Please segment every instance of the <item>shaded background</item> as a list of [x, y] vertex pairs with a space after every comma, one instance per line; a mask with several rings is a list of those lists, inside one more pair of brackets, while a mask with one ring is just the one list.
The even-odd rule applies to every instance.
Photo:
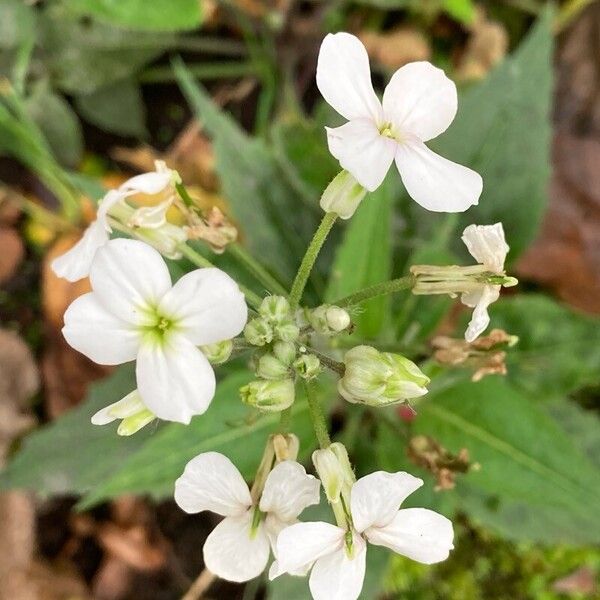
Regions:
[[[202, 207], [220, 206], [237, 221], [244, 244], [287, 284], [317, 218], [319, 194], [337, 170], [327, 151], [322, 125], [337, 118], [321, 101], [313, 79], [319, 45], [326, 31], [347, 30], [359, 35], [368, 49], [379, 89], [395, 69], [412, 60], [432, 60], [459, 83], [461, 109], [454, 125], [434, 146], [450, 158], [481, 171], [486, 187], [480, 206], [461, 218], [425, 214], [407, 200], [394, 173], [381, 190], [325, 252], [308, 298], [333, 298], [400, 273], [412, 262], [464, 260], [453, 235], [464, 223], [504, 221], [511, 248], [510, 267], [521, 279], [521, 288], [492, 308], [493, 323], [522, 339], [507, 357], [508, 377], [489, 377], [475, 387], [459, 382], [453, 393], [439, 392], [415, 419], [398, 410], [386, 413], [391, 426], [376, 425], [368, 412], [355, 422], [341, 408], [333, 408], [333, 424], [351, 448], [359, 470], [417, 468], [406, 456], [404, 439], [419, 433], [432, 434], [455, 454], [465, 447], [480, 471], [458, 476], [456, 489], [435, 492], [431, 473], [419, 504], [457, 515], [457, 548], [447, 562], [430, 568], [375, 552], [363, 598], [524, 599], [597, 598], [600, 566], [599, 463], [600, 326], [594, 316], [600, 311], [600, 3], [567, 1], [551, 10], [538, 0], [363, 0], [358, 2], [218, 0], [51, 0], [34, 3], [0, 0], [0, 435], [0, 464], [7, 464], [0, 485], [0, 599], [179, 599], [201, 570], [201, 543], [216, 521], [212, 516], [186, 516], [167, 497], [189, 449], [211, 430], [158, 428], [122, 441], [105, 428], [91, 428], [89, 414], [131, 389], [131, 369], [110, 373], [70, 349], [60, 335], [64, 310], [89, 284], [58, 281], [47, 265], [77, 240], [103, 190], [163, 159], [180, 173]], [[431, 354], [430, 341], [436, 333], [459, 334], [463, 317], [449, 299], [373, 303], [355, 318], [361, 334], [422, 358]], [[208, 598], [308, 598], [306, 584], [284, 579], [273, 585], [258, 580], [243, 587], [218, 582], [207, 591]], [[240, 380], [233, 366], [216, 400], [234, 399]], [[178, 464], [170, 471], [159, 461], [172, 453]], [[178, 56], [187, 64], [175, 73], [171, 61]], [[332, 264], [339, 278], [324, 279]]]

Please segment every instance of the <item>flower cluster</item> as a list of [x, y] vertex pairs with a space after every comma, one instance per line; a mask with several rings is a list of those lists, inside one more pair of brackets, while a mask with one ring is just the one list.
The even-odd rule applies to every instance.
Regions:
[[[357, 479], [348, 452], [340, 442], [331, 443], [327, 417], [314, 383], [328, 370], [336, 379], [338, 397], [350, 405], [363, 404], [367, 411], [425, 397], [433, 371], [398, 353], [383, 351], [356, 338], [352, 318], [362, 301], [409, 288], [415, 294], [450, 294], [475, 310], [461, 344], [446, 340], [435, 355], [441, 364], [458, 364], [479, 356], [490, 340], [473, 341], [489, 326], [488, 306], [498, 298], [501, 288], [518, 283], [504, 271], [508, 248], [502, 225], [469, 225], [461, 237], [477, 264], [469, 266], [414, 265], [406, 277], [371, 286], [334, 302], [312, 307], [301, 305], [304, 288], [327, 235], [337, 218], [349, 219], [362, 201], [381, 184], [394, 161], [408, 194], [425, 209], [459, 213], [478, 203], [482, 188], [481, 176], [434, 153], [424, 144], [446, 130], [457, 112], [457, 89], [441, 70], [425, 62], [408, 64], [393, 74], [380, 102], [371, 83], [367, 52], [355, 36], [341, 33], [325, 37], [318, 59], [317, 84], [326, 101], [348, 121], [336, 129], [327, 128], [328, 147], [343, 168], [320, 197], [325, 216], [309, 245], [289, 292], [257, 261], [235, 243], [238, 231], [217, 208], [201, 215], [177, 173], [158, 162], [154, 172], [137, 175], [108, 193], [99, 204], [96, 219], [70, 251], [53, 261], [54, 272], [73, 282], [88, 275], [92, 291], [76, 299], [65, 312], [63, 335], [71, 346], [98, 364], [115, 365], [135, 361], [136, 388], [91, 417], [98, 426], [119, 420], [118, 434], [129, 436], [156, 419], [186, 423], [209, 408], [217, 387], [213, 367], [244, 353], [255, 378], [240, 389], [241, 400], [258, 419], [261, 412], [282, 414], [278, 432], [290, 432], [298, 388], [302, 386], [319, 449], [311, 455], [317, 478], [298, 462], [299, 441], [292, 432], [270, 435], [250, 489], [234, 464], [223, 454], [208, 451], [193, 458], [175, 484], [175, 500], [186, 513], [210, 511], [223, 517], [204, 544], [204, 563], [211, 572], [229, 581], [246, 582], [268, 569], [271, 580], [285, 573], [308, 576], [311, 595], [317, 600], [356, 600], [363, 586], [368, 544], [379, 545], [427, 565], [445, 560], [453, 546], [453, 527], [446, 517], [425, 508], [400, 508], [406, 498], [424, 484], [409, 473], [378, 471]], [[436, 474], [442, 488], [454, 486], [456, 474], [469, 471], [466, 450], [456, 458], [433, 439], [424, 437], [412, 443], [413, 458]], [[270, 293], [264, 298], [243, 287], [188, 245], [189, 240], [203, 240], [215, 254], [230, 249]], [[336, 523], [298, 521], [305, 508], [319, 503], [322, 490]], [[176, 259], [184, 255], [199, 267], [173, 282], [163, 256]], [[479, 372], [502, 372], [504, 353], [493, 363], [478, 364]], [[139, 207], [132, 203], [136, 194], [152, 195], [152, 205]], [[174, 206], [184, 217], [179, 226], [169, 222], [166, 215]], [[114, 227], [136, 239], [108, 239]]]

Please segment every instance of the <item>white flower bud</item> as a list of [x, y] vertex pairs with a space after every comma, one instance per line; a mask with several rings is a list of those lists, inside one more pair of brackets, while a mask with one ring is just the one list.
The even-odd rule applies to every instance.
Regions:
[[341, 332], [349, 327], [351, 323], [350, 316], [347, 311], [337, 306], [324, 304], [309, 312], [308, 316], [310, 324], [316, 332], [326, 336], [331, 336]]
[[200, 348], [203, 353], [211, 364], [219, 365], [225, 362], [230, 358], [233, 348], [233, 342], [231, 339], [216, 343], [202, 346]]
[[260, 378], [272, 380], [284, 379], [284, 378], [289, 377], [289, 366], [285, 364], [272, 354], [268, 353], [259, 358], [256, 373]]
[[372, 406], [383, 406], [422, 396], [427, 393], [426, 387], [430, 380], [419, 368], [416, 364], [400, 355], [396, 354], [381, 352], [370, 346], [358, 346], [345, 353], [344, 362], [346, 367], [344, 375], [338, 382], [338, 391], [348, 402], [366, 404]]
[[297, 374], [302, 378], [308, 380], [315, 378], [321, 371], [320, 361], [314, 354], [303, 354], [292, 364]]
[[241, 400], [246, 404], [267, 412], [278, 412], [290, 407], [294, 403], [295, 394], [294, 381], [289, 379], [275, 381], [261, 380], [256, 380], [240, 388]]
[[320, 200], [320, 206], [326, 212], [330, 212], [337, 213], [340, 218], [345, 219], [349, 219], [355, 212], [367, 192], [349, 172], [343, 170], [331, 181], [325, 190]]
[[273, 324], [283, 323], [285, 321], [289, 321], [291, 317], [291, 309], [288, 300], [282, 296], [266, 296], [263, 300], [259, 308], [259, 314], [268, 321]]
[[330, 448], [313, 451], [312, 460], [326, 495], [329, 502], [339, 502], [342, 489], [345, 479], [338, 460], [336, 456]]
[[297, 352], [295, 344], [292, 342], [288, 342], [278, 341], [273, 344], [273, 353], [283, 364], [287, 365], [291, 365], [295, 358], [296, 358]]
[[273, 330], [270, 324], [264, 318], [255, 318], [247, 323], [244, 329], [244, 335], [246, 340], [251, 344], [257, 346], [263, 346], [273, 340]]

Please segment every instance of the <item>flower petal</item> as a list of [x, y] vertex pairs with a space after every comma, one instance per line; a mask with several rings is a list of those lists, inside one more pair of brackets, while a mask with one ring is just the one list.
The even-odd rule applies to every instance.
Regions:
[[318, 504], [320, 500], [320, 481], [311, 475], [306, 474], [304, 467], [297, 462], [289, 460], [280, 463], [269, 473], [264, 488], [259, 505], [261, 511], [275, 514], [281, 521], [293, 521], [307, 506]]
[[172, 177], [172, 173], [170, 169], [157, 172], [148, 172], [133, 177], [124, 182], [119, 189], [128, 192], [134, 192], [151, 195], [157, 194], [167, 187], [171, 183]]
[[461, 212], [478, 203], [483, 185], [481, 176], [473, 170], [448, 160], [431, 151], [427, 146], [417, 139], [412, 139], [398, 145], [395, 160], [403, 182], [410, 196], [419, 204], [427, 210], [438, 212]]
[[401, 503], [411, 494], [423, 485], [423, 481], [405, 472], [390, 473], [382, 471], [378, 471], [361, 478], [352, 486], [350, 503], [352, 516], [355, 528], [359, 533], [372, 526], [382, 527], [392, 521], [396, 514]]
[[370, 191], [377, 189], [384, 179], [392, 163], [397, 146], [396, 142], [390, 138], [381, 135], [374, 122], [367, 119], [356, 119], [336, 128], [326, 128], [327, 132], [329, 149], [332, 155], [339, 160], [341, 166], [353, 175], [356, 180], [365, 188]]
[[139, 392], [145, 405], [159, 418], [188, 424], [193, 416], [204, 413], [210, 404], [215, 392], [215, 377], [213, 369], [203, 354], [188, 340], [180, 334], [173, 334], [162, 342], [146, 340], [141, 344], [137, 358], [136, 375]]
[[332, 553], [317, 560], [312, 570], [309, 581], [310, 590], [314, 600], [356, 600], [359, 596], [363, 586], [366, 567], [366, 544], [360, 536], [354, 535], [353, 557], [349, 558], [344, 547]]
[[108, 242], [109, 236], [102, 222], [96, 220], [88, 226], [82, 237], [69, 251], [53, 260], [51, 266], [52, 269], [57, 276], [72, 282], [77, 281], [89, 275], [91, 264], [97, 250]]
[[451, 521], [442, 515], [430, 510], [421, 508], [401, 509], [392, 522], [382, 528], [374, 527], [366, 531], [365, 535], [370, 543], [386, 547], [400, 554], [422, 563], [431, 564], [445, 560], [453, 547], [453, 527]]
[[382, 115], [381, 104], [374, 91], [371, 80], [369, 60], [366, 50], [358, 38], [350, 34], [342, 32], [327, 35], [322, 42], [318, 59], [316, 78], [317, 85], [325, 100], [341, 115], [349, 120], [360, 118], [370, 119], [375, 122], [380, 122]]
[[95, 413], [91, 418], [92, 425], [104, 425], [112, 422], [117, 419], [124, 419], [146, 409], [136, 389], [128, 394], [120, 400], [103, 408]]
[[423, 142], [436, 137], [446, 130], [453, 120], [457, 111], [457, 93], [455, 84], [445, 75], [444, 71], [427, 62], [414, 62], [403, 66], [395, 72], [384, 91], [383, 104], [385, 119], [390, 121], [400, 134], [407, 133], [413, 134]]
[[269, 540], [264, 532], [264, 528], [261, 524], [251, 538], [252, 512], [251, 510], [242, 515], [235, 517], [227, 517], [213, 530], [206, 540], [203, 551], [205, 564], [209, 571], [223, 579], [234, 582], [243, 582], [254, 578], [261, 574], [267, 566], [270, 550]]
[[178, 326], [184, 335], [196, 345], [205, 345], [219, 342], [233, 338], [243, 330], [247, 319], [247, 308], [244, 296], [237, 284], [228, 274], [216, 268], [205, 268], [193, 271], [180, 278], [161, 300], [158, 309], [160, 313], [177, 319]]
[[136, 240], [113, 239], [97, 251], [90, 272], [90, 281], [95, 294], [100, 302], [112, 313], [129, 323], [140, 325], [148, 319], [148, 308], [157, 305], [162, 296], [171, 288], [171, 281], [167, 266], [159, 253], [147, 244]]
[[139, 346], [140, 341], [139, 334], [129, 324], [110, 313], [99, 301], [95, 293], [87, 293], [74, 300], [64, 314], [64, 325], [62, 332], [69, 345], [95, 362], [104, 365], [118, 365], [135, 359]]
[[484, 265], [494, 272], [499, 273], [503, 271], [506, 257], [510, 249], [505, 240], [505, 236], [502, 223], [497, 223], [493, 225], [470, 225], [466, 227], [461, 238], [467, 247], [470, 253], [479, 263]]
[[480, 292], [472, 292], [462, 294], [461, 301], [468, 306], [474, 307], [473, 314], [465, 333], [465, 340], [470, 343], [474, 341], [488, 326], [490, 322], [490, 318], [487, 310], [489, 305], [499, 299], [501, 286], [493, 285], [485, 285]]
[[186, 513], [195, 513], [208, 510], [226, 517], [244, 515], [253, 502], [247, 485], [239, 471], [227, 457], [217, 452], [207, 452], [198, 455], [187, 463], [183, 473], [175, 482], [175, 501]]
[[270, 573], [269, 577], [273, 578], [284, 573], [292, 573], [305, 568], [316, 560], [343, 547], [345, 531], [341, 528], [325, 522], [300, 522], [292, 525], [282, 530], [277, 539], [277, 555], [278, 568], [275, 573]]

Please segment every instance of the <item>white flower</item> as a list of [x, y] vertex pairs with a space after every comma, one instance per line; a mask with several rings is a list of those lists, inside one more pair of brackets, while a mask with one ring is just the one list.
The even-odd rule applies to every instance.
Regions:
[[90, 269], [91, 292], [76, 299], [65, 312], [63, 334], [69, 344], [95, 362], [106, 365], [114, 365], [136, 360], [136, 377], [139, 394], [145, 407], [161, 419], [189, 423], [192, 416], [206, 411], [214, 394], [215, 378], [212, 367], [197, 346], [212, 344], [232, 338], [241, 332], [247, 319], [247, 309], [243, 295], [236, 284], [226, 273], [215, 268], [198, 269], [185, 275], [172, 285], [168, 269], [160, 254], [147, 244], [136, 240], [114, 239], [97, 250]]
[[432, 511], [420, 508], [397, 509], [404, 499], [422, 485], [423, 481], [404, 472], [390, 473], [379, 471], [359, 479], [352, 487], [349, 505], [354, 528], [349, 530], [324, 522], [295, 523], [282, 531], [277, 540], [277, 559], [269, 573], [271, 579], [283, 573], [291, 573], [312, 567], [309, 583], [311, 594], [315, 600], [356, 600], [361, 591], [365, 574], [367, 543], [388, 547], [395, 552], [422, 563], [431, 564], [445, 560], [453, 546], [453, 530], [451, 522], [445, 517]]
[[[462, 239], [471, 255], [490, 272], [504, 276], [504, 263], [510, 247], [506, 243], [502, 223], [497, 223], [493, 225], [470, 225], [463, 232]], [[466, 292], [461, 295], [461, 301], [466, 305], [474, 308], [473, 315], [465, 334], [466, 342], [472, 342], [488, 327], [490, 320], [488, 312], [488, 306], [499, 298], [501, 285], [485, 284], [472, 291]]]
[[423, 207], [431, 211], [460, 212], [477, 203], [482, 190], [481, 176], [470, 169], [452, 162], [431, 151], [424, 143], [438, 136], [448, 128], [457, 111], [457, 94], [455, 85], [441, 70], [426, 62], [416, 62], [405, 65], [393, 75], [380, 102], [373, 89], [367, 52], [358, 38], [347, 33], [328, 34], [321, 45], [317, 69], [317, 85], [326, 101], [349, 122], [337, 128], [327, 128], [329, 149], [343, 168], [350, 172], [362, 186], [372, 192], [380, 185], [394, 160], [409, 195]]
[[262, 495], [257, 505], [252, 499], [249, 489], [240, 473], [227, 457], [215, 452], [207, 452], [192, 459], [186, 466], [184, 472], [175, 484], [175, 501], [185, 512], [192, 513], [209, 510], [225, 517], [209, 535], [204, 546], [204, 561], [207, 568], [222, 579], [238, 582], [247, 581], [259, 575], [266, 567], [270, 552], [280, 531], [289, 524], [295, 523], [299, 514], [308, 506], [319, 502], [319, 480], [307, 474], [300, 463], [288, 460], [277, 464], [267, 477]]
[[[156, 171], [142, 174], [131, 178], [124, 182], [118, 189], [109, 191], [99, 203], [96, 218], [87, 228], [81, 240], [67, 252], [54, 260], [52, 264], [52, 268], [56, 275], [70, 281], [76, 281], [88, 276], [92, 261], [97, 250], [109, 241], [109, 234], [112, 230], [108, 220], [108, 214], [110, 209], [130, 196], [140, 193], [150, 195], [158, 194], [170, 185], [174, 176], [174, 172], [167, 168], [161, 160], [156, 162]], [[158, 211], [152, 207], [143, 209], [152, 214], [163, 212], [161, 203]], [[160, 220], [160, 216], [156, 217]]]

